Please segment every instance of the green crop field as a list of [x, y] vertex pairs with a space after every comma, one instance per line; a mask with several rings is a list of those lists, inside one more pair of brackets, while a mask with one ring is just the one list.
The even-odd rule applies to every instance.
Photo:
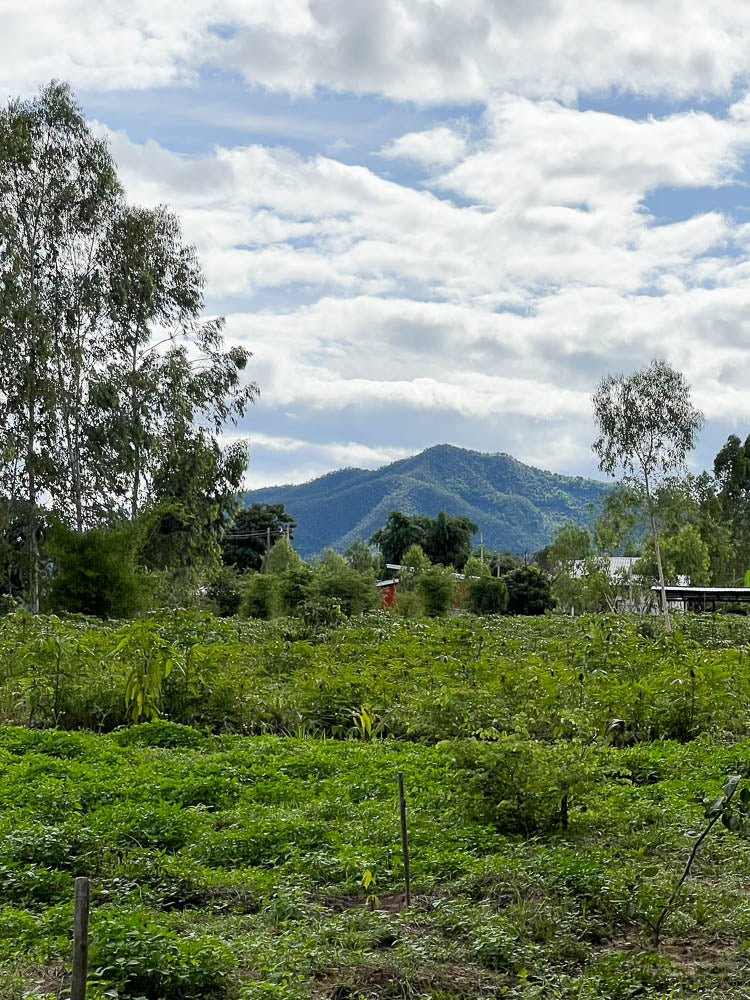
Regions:
[[[667, 637], [656, 620], [638, 618], [458, 618], [435, 622], [401, 621], [379, 612], [327, 630], [301, 621], [243, 622], [178, 611], [143, 622], [109, 624], [14, 615], [0, 620], [0, 998], [65, 996], [70, 965], [73, 882], [81, 874], [93, 882], [88, 998], [168, 1000], [290, 998], [521, 998], [750, 997], [750, 778], [750, 626], [744, 617], [684, 617]], [[405, 907], [396, 774], [405, 776], [413, 903]], [[689, 875], [669, 903], [696, 845]]]

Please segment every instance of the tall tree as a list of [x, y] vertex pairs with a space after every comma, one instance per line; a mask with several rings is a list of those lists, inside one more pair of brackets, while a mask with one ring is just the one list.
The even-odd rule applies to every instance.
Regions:
[[102, 394], [109, 398], [108, 418], [102, 422], [119, 476], [119, 490], [133, 519], [151, 501], [151, 481], [166, 452], [181, 442], [192, 427], [216, 436], [226, 422], [241, 417], [258, 393], [256, 384], [244, 382], [241, 376], [251, 354], [237, 345], [224, 350], [222, 318], [201, 322], [204, 280], [194, 247], [184, 244], [178, 219], [163, 207], [154, 210], [124, 207], [111, 227], [108, 302], [110, 324], [109, 363], [101, 379]]
[[144, 526], [145, 538], [142, 556], [147, 567], [161, 572], [167, 584], [169, 598], [180, 603], [189, 602], [197, 587], [213, 578], [221, 567], [221, 537], [237, 506], [237, 492], [248, 461], [245, 447], [241, 442], [222, 450], [216, 441], [202, 431], [185, 433], [181, 441], [166, 451], [163, 460], [154, 473], [151, 502], [140, 519]]
[[682, 467], [688, 452], [693, 449], [697, 434], [703, 423], [703, 414], [693, 406], [689, 386], [681, 373], [662, 360], [653, 360], [648, 366], [629, 375], [610, 375], [601, 380], [593, 396], [594, 419], [599, 433], [592, 447], [599, 459], [599, 468], [612, 477], [621, 468], [625, 479], [643, 486], [657, 564], [663, 614], [667, 631], [671, 631], [657, 527], [654, 515], [653, 490], [662, 477]]
[[[224, 347], [222, 318], [203, 321], [203, 277], [194, 248], [184, 242], [177, 219], [164, 208], [140, 209], [126, 206], [106, 142], [93, 136], [67, 87], [53, 82], [31, 101], [11, 101], [0, 113], [0, 501], [25, 519], [21, 535], [27, 550], [27, 587], [31, 611], [39, 608], [39, 537], [45, 507], [77, 532], [126, 516], [134, 519], [161, 502], [196, 500], [198, 519], [218, 487], [231, 491], [224, 500], [231, 500], [239, 487], [238, 461], [244, 445], [221, 454], [219, 442], [223, 426], [240, 418], [259, 390], [242, 375], [251, 354], [242, 347]], [[166, 483], [164, 469], [177, 470], [182, 478], [190, 465], [200, 467], [203, 486], [186, 490]], [[212, 487], [204, 482], [208, 469], [217, 477]]]
[[107, 146], [90, 132], [66, 85], [52, 83], [31, 100], [14, 100], [0, 111], [0, 454], [3, 491], [11, 501], [22, 500], [26, 515], [29, 603], [34, 614], [39, 608], [39, 542], [40, 504], [51, 495], [58, 493], [67, 477], [59, 449], [68, 429], [61, 417], [63, 402], [77, 392], [75, 374], [59, 370], [60, 352], [70, 359], [75, 345], [87, 336], [97, 309], [95, 256], [96, 232], [120, 194]]
[[442, 510], [428, 528], [424, 548], [426, 554], [433, 563], [462, 570], [472, 550], [471, 540], [479, 527], [464, 515], [449, 516]]
[[370, 541], [380, 549], [384, 564], [400, 564], [404, 553], [413, 545], [418, 545], [424, 550], [427, 532], [431, 519], [425, 516], [411, 516], [398, 511], [390, 511], [385, 525], [372, 534]]
[[380, 558], [368, 543], [360, 539], [356, 539], [346, 550], [343, 554], [349, 566], [354, 569], [360, 572], [379, 572], [380, 568]]
[[410, 516], [398, 511], [391, 511], [384, 527], [375, 532], [369, 540], [380, 549], [384, 563], [400, 563], [406, 550], [413, 545], [419, 545], [432, 563], [462, 569], [472, 550], [471, 539], [478, 527], [464, 515], [449, 516], [442, 510], [436, 519], [425, 515]]
[[293, 540], [296, 523], [293, 517], [285, 511], [283, 504], [256, 503], [235, 513], [231, 526], [227, 529], [222, 542], [222, 560], [227, 565], [233, 565], [240, 571], [259, 571], [271, 546], [282, 537]]
[[732, 582], [743, 579], [745, 573], [750, 567], [750, 436], [743, 442], [737, 435], [730, 435], [727, 441], [716, 455], [714, 462], [714, 476], [717, 489], [717, 499], [724, 519], [731, 531], [733, 547], [733, 556], [730, 562]]

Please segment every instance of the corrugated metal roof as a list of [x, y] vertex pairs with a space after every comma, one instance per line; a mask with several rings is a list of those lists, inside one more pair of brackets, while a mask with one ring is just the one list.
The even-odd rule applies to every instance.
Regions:
[[[608, 574], [613, 577], [623, 573], [629, 576], [632, 571], [633, 565], [638, 561], [640, 557], [632, 556], [617, 556], [611, 557], [602, 556], [594, 558], [599, 562], [604, 563], [608, 562]], [[571, 575], [575, 578], [580, 578], [584, 574], [586, 560], [576, 560], [573, 564]]]

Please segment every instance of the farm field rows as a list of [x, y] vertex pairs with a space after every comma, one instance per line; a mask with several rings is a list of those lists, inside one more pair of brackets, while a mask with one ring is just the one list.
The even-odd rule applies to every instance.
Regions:
[[[654, 947], [654, 928], [727, 775], [744, 775], [750, 763], [749, 625], [743, 618], [684, 618], [670, 638], [653, 621], [634, 618], [457, 619], [405, 623], [377, 613], [325, 632], [297, 622], [247, 623], [177, 612], [143, 623], [109, 625], [14, 616], [0, 622], [0, 998], [60, 995], [69, 961], [73, 879], [84, 873], [93, 881], [90, 997], [199, 998], [513, 998], [750, 997], [750, 842], [719, 822], [706, 838]], [[134, 666], [158, 656], [172, 665], [159, 694], [160, 720], [127, 726], [124, 689]], [[396, 774], [405, 775], [414, 905], [404, 907]]]

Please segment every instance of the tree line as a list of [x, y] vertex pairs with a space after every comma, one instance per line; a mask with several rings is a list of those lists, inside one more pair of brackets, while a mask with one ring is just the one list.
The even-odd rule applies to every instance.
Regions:
[[[693, 405], [690, 388], [683, 375], [662, 360], [654, 360], [646, 367], [629, 375], [610, 375], [601, 381], [592, 399], [598, 434], [593, 446], [602, 470], [611, 475], [621, 470], [621, 479], [607, 496], [592, 531], [572, 523], [560, 527], [552, 543], [538, 554], [538, 560], [553, 576], [556, 595], [561, 606], [589, 610], [612, 610], [624, 587], [632, 593], [633, 580], [650, 594], [651, 582], [658, 579], [667, 631], [670, 626], [664, 586], [686, 579], [693, 585], [741, 586], [750, 584], [750, 439], [731, 434], [714, 459], [712, 472], [688, 473], [684, 464], [703, 424], [703, 414]], [[613, 580], [601, 557], [612, 553], [637, 557], [630, 580]]]
[[309, 563], [302, 560], [292, 545], [296, 523], [283, 504], [254, 504], [238, 513], [222, 544], [224, 570], [206, 591], [210, 605], [218, 614], [266, 619], [288, 615], [302, 616], [321, 625], [384, 605], [384, 591], [376, 586], [379, 578], [398, 579], [391, 610], [404, 617], [440, 617], [452, 610], [466, 609], [478, 614], [541, 614], [554, 606], [549, 577], [536, 566], [526, 566], [510, 553], [497, 553], [473, 548], [472, 539], [478, 527], [463, 515], [449, 515], [443, 511], [434, 518], [391, 511], [384, 526], [367, 541], [356, 539], [342, 555], [329, 550]]

